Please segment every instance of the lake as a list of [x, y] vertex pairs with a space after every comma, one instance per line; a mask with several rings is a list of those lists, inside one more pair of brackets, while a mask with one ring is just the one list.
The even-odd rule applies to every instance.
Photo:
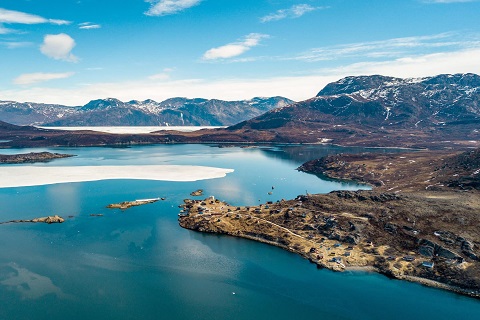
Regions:
[[[324, 146], [283, 146], [252, 148], [221, 148], [205, 145], [160, 145], [125, 148], [67, 148], [2, 150], [2, 153], [45, 151], [77, 154], [74, 158], [61, 159], [34, 167], [113, 166], [133, 167], [159, 165], [205, 166], [235, 170], [224, 177], [193, 181], [107, 180], [0, 189], [0, 221], [31, 218], [57, 214], [67, 219], [64, 224], [0, 224], [0, 319], [293, 319], [480, 319], [480, 301], [412, 283], [388, 279], [378, 274], [359, 272], [334, 273], [328, 270], [320, 270], [299, 256], [275, 247], [253, 241], [225, 236], [198, 233], [180, 228], [177, 221], [178, 206], [195, 189], [204, 189], [205, 197], [213, 195], [234, 205], [253, 205], [271, 200], [290, 199], [304, 193], [323, 193], [339, 189], [357, 189], [363, 186], [352, 183], [327, 180], [294, 170], [305, 161], [338, 152], [360, 152], [365, 149]], [[124, 201], [165, 196], [163, 201], [122, 211], [107, 209], [105, 205]], [[19, 165], [1, 166], [8, 169]], [[272, 196], [267, 193], [275, 186]], [[386, 152], [376, 148], [374, 152]]]

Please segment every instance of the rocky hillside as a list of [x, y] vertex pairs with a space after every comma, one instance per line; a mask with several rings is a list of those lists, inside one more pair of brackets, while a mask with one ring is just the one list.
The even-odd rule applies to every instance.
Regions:
[[42, 124], [58, 120], [64, 117], [68, 117], [77, 113], [78, 111], [76, 107], [70, 107], [59, 105], [32, 103], [23, 103], [12, 101], [0, 101], [0, 121], [8, 122], [12, 124], [23, 125]]
[[460, 153], [448, 151], [428, 151], [405, 153], [372, 153], [332, 155], [309, 161], [299, 167], [298, 170], [327, 176], [331, 178], [351, 180], [367, 183], [374, 186], [378, 190], [392, 192], [444, 191], [459, 190], [463, 191], [480, 190], [480, 148]]
[[314, 98], [270, 111], [259, 117], [232, 127], [231, 130], [267, 130], [276, 132], [286, 140], [294, 139], [312, 142], [330, 139], [349, 138], [365, 144], [374, 139], [384, 145], [389, 138], [396, 138], [400, 132], [404, 137], [410, 133], [416, 137], [414, 142], [434, 136], [436, 140], [477, 140], [479, 133], [477, 129], [480, 122], [480, 76], [473, 74], [457, 74], [411, 79], [404, 79], [374, 75], [370, 76], [348, 77], [327, 85]]
[[7, 101], [0, 102], [0, 120], [19, 125], [72, 126], [188, 126], [192, 125], [201, 126], [226, 126], [235, 124], [250, 118], [258, 116], [272, 109], [285, 106], [294, 102], [282, 97], [272, 97], [268, 98], [254, 98], [250, 100], [235, 101], [177, 98], [168, 99], [162, 102], [157, 102], [152, 100], [123, 102], [113, 98], [94, 100], [81, 107], [69, 107], [65, 106]]

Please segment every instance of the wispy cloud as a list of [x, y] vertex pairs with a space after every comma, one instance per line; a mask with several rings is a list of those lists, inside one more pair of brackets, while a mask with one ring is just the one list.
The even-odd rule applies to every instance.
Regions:
[[75, 40], [68, 35], [63, 33], [60, 34], [54, 35], [49, 34], [44, 37], [44, 41], [39, 50], [45, 55], [56, 60], [61, 60], [71, 62], [77, 62], [79, 58], [71, 53], [72, 49], [76, 46]]
[[72, 72], [69, 72], [65, 73], [35, 73], [23, 74], [19, 76], [13, 80], [13, 83], [17, 85], [29, 85], [56, 79], [63, 79], [68, 78], [74, 75], [74, 73]]
[[37, 24], [48, 23], [58, 25], [67, 25], [71, 23], [70, 21], [55, 19], [48, 19], [40, 16], [27, 13], [0, 8], [0, 23], [9, 24]]
[[9, 49], [12, 49], [21, 48], [33, 46], [33, 44], [32, 42], [28, 42], [10, 41], [3, 41], [5, 42], [0, 42], [1, 45], [3, 45]]
[[172, 68], [164, 68], [162, 72], [149, 76], [148, 79], [150, 80], [159, 82], [160, 81], [165, 81], [170, 79], [170, 73], [174, 71], [174, 69]]
[[79, 29], [86, 30], [97, 29], [101, 28], [101, 26], [100, 24], [96, 24], [91, 22], [85, 22], [78, 24], [79, 28]]
[[264, 23], [274, 21], [276, 21], [288, 18], [298, 18], [309, 12], [322, 9], [326, 9], [329, 7], [314, 7], [310, 5], [306, 4], [297, 4], [299, 5], [294, 5], [290, 8], [286, 9], [282, 9], [275, 12], [267, 15], [261, 18], [260, 17], [260, 21]]
[[401, 77], [413, 77], [430, 76], [445, 73], [475, 73], [480, 74], [480, 66], [477, 62], [480, 54], [480, 47], [475, 48], [470, 48], [449, 52], [440, 52], [428, 54], [414, 55], [383, 61], [365, 61], [321, 70], [322, 74], [354, 75], [378, 74]]
[[198, 5], [203, 0], [145, 0], [145, 2], [151, 3], [151, 7], [149, 9], [145, 14], [149, 16], [161, 16], [175, 14], [179, 12], [194, 6]]
[[8, 34], [13, 33], [17, 32], [15, 31], [17, 30], [7, 28], [5, 27], [0, 23], [0, 35]]
[[244, 53], [254, 47], [259, 45], [261, 40], [269, 37], [268, 35], [256, 33], [252, 33], [248, 35], [243, 39], [237, 42], [232, 43], [211, 49], [204, 53], [203, 58], [205, 60], [209, 60], [226, 59], [238, 56]]
[[462, 38], [457, 33], [442, 33], [442, 34], [423, 36], [407, 37], [390, 39], [378, 41], [344, 44], [340, 45], [316, 48], [310, 50], [292, 58], [287, 58], [287, 60], [300, 60], [313, 62], [318, 61], [338, 60], [342, 59], [351, 58], [359, 59], [362, 58], [379, 59], [401, 57], [407, 55], [427, 53], [430, 51], [448, 51], [470, 47], [475, 47], [480, 45], [480, 37], [474, 36], [469, 39]]

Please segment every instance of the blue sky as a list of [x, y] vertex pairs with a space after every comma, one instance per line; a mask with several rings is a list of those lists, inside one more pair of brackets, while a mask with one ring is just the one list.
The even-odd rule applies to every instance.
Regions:
[[176, 96], [214, 98], [232, 100], [264, 96], [281, 95], [298, 101], [312, 97], [327, 83], [348, 75], [381, 74], [402, 77], [417, 77], [446, 73], [469, 72], [480, 73], [480, 1], [462, 0], [255, 0], [0, 0], [0, 100], [30, 101], [74, 105], [82, 105], [92, 99], [114, 97], [124, 100], [152, 98], [159, 101]]

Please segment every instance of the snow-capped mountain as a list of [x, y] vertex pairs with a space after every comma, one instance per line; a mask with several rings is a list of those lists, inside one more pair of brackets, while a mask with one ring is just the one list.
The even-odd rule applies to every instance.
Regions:
[[[318, 93], [314, 103], [329, 105], [333, 107], [332, 112], [341, 116], [348, 116], [351, 112], [360, 115], [370, 116], [372, 121], [380, 121], [385, 126], [423, 126], [443, 124], [455, 121], [466, 121], [480, 119], [480, 76], [473, 74], [451, 74], [432, 77], [404, 79], [380, 76], [360, 77], [348, 77], [328, 85]], [[363, 110], [355, 110], [358, 105], [364, 105]]]
[[12, 101], [0, 101], [0, 120], [2, 120], [14, 124], [24, 125], [35, 124], [40, 124], [55, 121], [64, 117], [68, 117], [77, 113], [78, 113], [78, 108], [50, 104], [28, 103], [23, 103]]
[[300, 127], [322, 125], [350, 126], [366, 129], [397, 128], [412, 129], [442, 126], [461, 123], [480, 123], [480, 76], [473, 74], [455, 74], [421, 78], [403, 79], [376, 75], [372, 76], [347, 77], [328, 85], [317, 94], [314, 98], [270, 111], [259, 117], [240, 124], [234, 127], [278, 128], [288, 125], [293, 126], [293, 121]]
[[280, 97], [272, 97], [270, 98], [254, 98], [250, 100], [235, 101], [177, 98], [173, 98], [160, 102], [152, 100], [123, 102], [117, 99], [112, 98], [93, 100], [83, 106], [77, 107], [31, 103], [22, 103], [10, 101], [0, 102], [0, 120], [19, 125], [71, 126], [136, 126], [140, 125], [151, 126], [159, 125], [164, 126], [192, 125], [215, 126], [228, 126], [262, 114], [274, 108], [282, 107], [294, 102], [286, 98]]

